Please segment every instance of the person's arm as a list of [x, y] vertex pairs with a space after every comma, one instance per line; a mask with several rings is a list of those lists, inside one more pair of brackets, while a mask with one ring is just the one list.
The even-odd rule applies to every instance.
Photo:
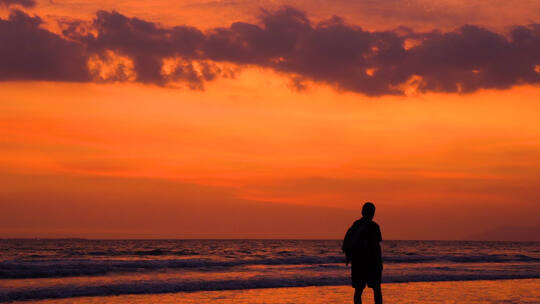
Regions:
[[380, 228], [377, 224], [377, 257], [378, 261], [381, 266], [381, 268], [383, 267], [382, 254], [381, 244], [382, 240], [382, 235], [380, 229]]

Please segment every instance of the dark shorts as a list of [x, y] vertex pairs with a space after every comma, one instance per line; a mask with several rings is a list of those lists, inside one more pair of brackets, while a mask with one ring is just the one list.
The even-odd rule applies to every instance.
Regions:
[[353, 262], [351, 266], [352, 287], [357, 288], [364, 289], [366, 285], [371, 288], [375, 287], [380, 286], [381, 282], [382, 272], [382, 266], [377, 264], [371, 264], [355, 263]]

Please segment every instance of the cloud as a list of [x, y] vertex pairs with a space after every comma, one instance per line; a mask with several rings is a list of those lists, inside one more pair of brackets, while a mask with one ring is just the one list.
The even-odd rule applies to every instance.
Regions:
[[[137, 82], [163, 84], [170, 81], [182, 80], [196, 87], [200, 87], [204, 81], [215, 79], [213, 67], [210, 63], [202, 61], [203, 68], [201, 72], [196, 71], [193, 61], [204, 40], [204, 34], [196, 28], [187, 26], [179, 26], [171, 28], [163, 28], [154, 23], [149, 22], [136, 18], [129, 18], [116, 12], [99, 11], [93, 23], [93, 28], [98, 31], [98, 36], [88, 35], [81, 37], [81, 41], [86, 44], [90, 52], [101, 54], [110, 51], [127, 56], [133, 61]], [[163, 60], [170, 58], [181, 58], [180, 62], [174, 62], [169, 73], [163, 73]]]
[[[6, 21], [2, 20], [0, 30], [5, 39], [20, 44], [1, 56], [4, 61], [11, 62], [11, 66], [2, 71], [2, 79], [12, 78], [33, 80], [112, 81], [133, 81], [163, 85], [180, 82], [194, 89], [203, 89], [205, 83], [230, 74], [222, 64], [264, 67], [290, 77], [294, 87], [303, 89], [308, 81], [330, 85], [338, 90], [356, 92], [370, 96], [400, 95], [412, 88], [419, 92], [471, 93], [481, 89], [504, 89], [523, 84], [538, 84], [540, 80], [540, 24], [515, 26], [505, 35], [474, 25], [466, 25], [449, 32], [417, 32], [406, 27], [388, 31], [369, 31], [348, 23], [336, 16], [316, 23], [310, 20], [305, 13], [292, 7], [283, 7], [273, 11], [262, 10], [259, 23], [236, 22], [228, 26], [203, 31], [191, 26], [166, 27], [137, 18], [130, 18], [117, 12], [99, 11], [91, 23], [76, 22], [64, 25], [63, 37], [39, 28], [41, 20], [16, 11]], [[103, 72], [89, 70], [87, 62], [93, 60], [99, 60], [98, 69], [108, 68], [107, 77], [95, 77]], [[15, 21], [26, 26], [17, 26], [19, 35], [9, 34], [15, 27]], [[9, 60], [10, 56], [17, 58], [23, 57], [32, 62]], [[38, 51], [37, 45], [49, 46], [43, 51]], [[126, 65], [134, 76], [127, 77]]]
[[0, 6], [9, 7], [13, 6], [14, 5], [20, 5], [20, 6], [28, 8], [35, 7], [36, 3], [35, 0], [0, 0]]
[[86, 48], [78, 42], [71, 41], [40, 27], [43, 21], [38, 17], [32, 17], [21, 11], [13, 10], [7, 20], [0, 19], [0, 39], [2, 43], [0, 50], [0, 80], [8, 81], [31, 80], [60, 81], [90, 81], [87, 65]]

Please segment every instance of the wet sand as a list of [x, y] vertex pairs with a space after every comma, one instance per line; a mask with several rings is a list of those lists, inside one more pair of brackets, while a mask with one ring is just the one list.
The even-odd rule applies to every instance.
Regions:
[[[188, 293], [173, 293], [146, 295], [129, 295], [98, 297], [86, 297], [37, 301], [32, 303], [49, 304], [55, 303], [64, 304], [95, 304], [99, 303], [118, 304], [123, 303], [140, 304], [155, 303], [170, 304], [174, 303], [189, 304], [220, 303], [225, 304], [235, 303], [272, 304], [296, 304], [305, 303], [316, 304], [339, 303], [351, 303], [353, 288], [346, 286], [326, 286], [318, 287], [272, 288], [240, 290], [194, 292]], [[497, 303], [514, 303], [527, 304], [540, 303], [540, 279], [517, 279], [513, 280], [465, 281], [435, 282], [395, 283], [382, 284], [385, 303], [443, 303], [447, 304], [460, 303], [476, 303], [480, 304]], [[372, 290], [366, 289], [363, 299], [365, 303], [373, 303]]]

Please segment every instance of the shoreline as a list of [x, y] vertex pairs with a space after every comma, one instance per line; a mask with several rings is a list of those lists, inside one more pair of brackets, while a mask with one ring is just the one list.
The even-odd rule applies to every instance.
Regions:
[[[188, 280], [182, 283], [182, 280], [172, 283], [166, 280], [160, 282], [150, 281], [141, 277], [133, 285], [124, 283], [110, 285], [106, 284], [95, 285], [84, 289], [77, 285], [76, 281], [71, 282], [62, 282], [44, 287], [38, 287], [32, 290], [21, 290], [3, 293], [0, 288], [0, 303], [11, 303], [16, 300], [24, 303], [48, 300], [59, 301], [79, 298], [102, 298], [126, 296], [158, 296], [166, 294], [183, 294], [240, 292], [263, 290], [275, 290], [303, 288], [350, 288], [348, 277], [341, 280], [332, 282], [332, 278], [313, 283], [300, 282], [296, 285], [282, 285], [279, 281], [269, 285], [261, 285], [264, 278], [243, 281], [244, 286], [237, 288], [228, 288], [229, 281], [209, 281], [213, 286], [200, 285], [201, 283], [190, 284]], [[392, 285], [452, 283], [456, 284], [463, 283], [532, 280], [538, 280], [540, 290], [540, 277], [536, 276], [509, 277], [503, 278], [487, 278], [483, 277], [462, 279], [410, 280], [399, 280], [393, 281], [383, 280], [383, 287]], [[10, 279], [3, 282], [14, 282], [19, 285], [24, 282], [52, 280], [44, 278], [36, 279]], [[58, 278], [51, 279], [56, 281]]]

